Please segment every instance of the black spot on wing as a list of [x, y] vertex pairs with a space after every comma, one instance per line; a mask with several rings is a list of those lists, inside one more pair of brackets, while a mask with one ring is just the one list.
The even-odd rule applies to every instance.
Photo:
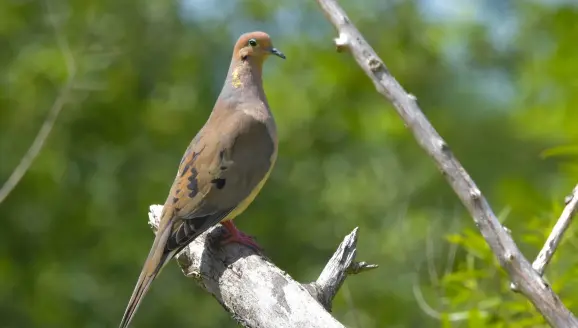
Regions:
[[224, 149], [219, 152], [220, 162], [220, 169], [224, 171], [225, 169], [226, 171], [227, 167], [224, 162], [225, 162], [224, 159], [225, 155], [225, 151]]
[[193, 167], [190, 172], [190, 176], [188, 177], [189, 183], [187, 187], [190, 192], [188, 197], [193, 198], [197, 195], [198, 191], [198, 180], [197, 182], [198, 171]]
[[222, 178], [217, 178], [210, 181], [215, 185], [217, 189], [220, 189], [224, 188], [225, 184], [226, 184], [226, 180]]
[[204, 149], [207, 146], [203, 145], [203, 147], [198, 151], [196, 151], [191, 154], [191, 152], [195, 145], [196, 145], [200, 138], [199, 134], [198, 133], [187, 148], [184, 155], [183, 156], [179, 165], [180, 166], [185, 165], [182, 170], [180, 176], [180, 177], [184, 177], [187, 173], [196, 160], [197, 158]]
[[[197, 158], [204, 148], [204, 147], [198, 152], [194, 152], [191, 157], [186, 163], [182, 171], [180, 176], [183, 177], [184, 177], [186, 173], [190, 170], [191, 166], [193, 165]], [[181, 166], [184, 159], [184, 158], [188, 155], [185, 155], [185, 156], [181, 162]]]
[[187, 163], [183, 169], [180, 176], [181, 178], [184, 177], [184, 176], [190, 168], [190, 163]]

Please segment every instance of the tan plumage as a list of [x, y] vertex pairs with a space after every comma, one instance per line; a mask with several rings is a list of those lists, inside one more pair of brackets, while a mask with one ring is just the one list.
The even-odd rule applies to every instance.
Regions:
[[226, 242], [238, 242], [258, 247], [251, 239], [237, 230], [231, 220], [244, 211], [257, 195], [267, 179], [275, 162], [277, 154], [276, 126], [263, 90], [261, 74], [264, 61], [270, 53], [285, 59], [283, 54], [273, 47], [269, 36], [263, 32], [253, 32], [242, 35], [235, 45], [230, 67], [223, 88], [208, 120], [189, 145], [182, 159], [176, 176], [163, 209], [158, 230], [120, 325], [124, 328], [129, 325], [141, 301], [154, 279], [173, 257], [200, 234], [220, 222], [229, 230], [230, 236]]

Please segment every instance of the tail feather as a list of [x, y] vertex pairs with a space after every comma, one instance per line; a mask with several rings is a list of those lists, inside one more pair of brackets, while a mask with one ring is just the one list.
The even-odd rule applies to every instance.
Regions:
[[171, 231], [170, 225], [161, 231], [158, 231], [156, 237], [146, 261], [145, 262], [142, 270], [126, 309], [120, 324], [118, 328], [124, 328], [128, 327], [134, 316], [142, 300], [148, 291], [151, 284], [158, 275], [162, 269], [174, 256], [176, 252], [165, 252], [166, 243]]
[[141, 274], [129, 302], [119, 326], [120, 328], [124, 328], [128, 327], [134, 316], [143, 298], [149, 289], [152, 282], [155, 278], [156, 274], [151, 275], [147, 275], [143, 272]]

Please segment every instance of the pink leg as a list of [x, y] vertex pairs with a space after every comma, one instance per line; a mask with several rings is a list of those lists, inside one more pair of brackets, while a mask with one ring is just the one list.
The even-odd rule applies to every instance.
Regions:
[[226, 229], [228, 232], [228, 236], [220, 243], [223, 245], [235, 242], [241, 244], [248, 246], [257, 250], [262, 250], [262, 247], [254, 241], [252, 237], [245, 234], [236, 228], [232, 220], [229, 220], [221, 223]]

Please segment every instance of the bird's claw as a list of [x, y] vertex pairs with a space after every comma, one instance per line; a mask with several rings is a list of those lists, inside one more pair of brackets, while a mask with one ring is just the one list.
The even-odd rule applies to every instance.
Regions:
[[221, 242], [222, 247], [223, 246], [232, 243], [238, 243], [252, 248], [258, 251], [262, 251], [262, 247], [254, 240], [254, 238], [239, 231], [237, 233], [231, 234], [233, 233], [228, 233]]
[[248, 246], [248, 247], [252, 248], [257, 251], [263, 251], [262, 247], [250, 236], [245, 234], [236, 228], [232, 220], [227, 220], [229, 221], [222, 222], [223, 227], [228, 231], [225, 237], [221, 242], [221, 246], [232, 243], [237, 243]]

